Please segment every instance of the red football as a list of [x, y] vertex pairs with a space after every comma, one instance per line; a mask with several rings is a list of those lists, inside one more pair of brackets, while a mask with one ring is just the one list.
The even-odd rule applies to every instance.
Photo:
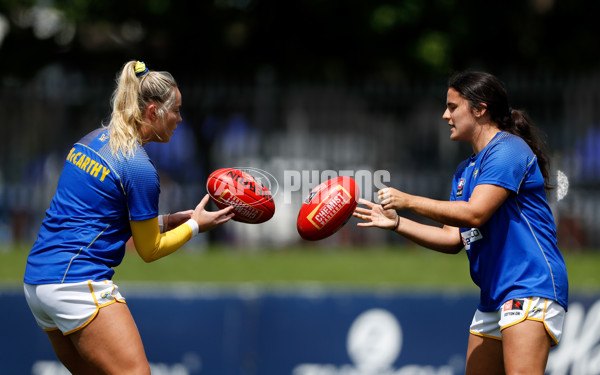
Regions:
[[297, 221], [297, 228], [298, 232], [303, 239], [314, 241], [323, 239], [332, 235], [342, 227], [349, 219], [357, 206], [359, 197], [359, 189], [354, 179], [350, 177], [341, 176], [322, 183], [313, 189], [303, 204], [300, 210]]
[[247, 223], [256, 224], [265, 222], [274, 216], [275, 209], [275, 205], [270, 191], [258, 181], [250, 174], [242, 170], [231, 168], [223, 168], [213, 172], [208, 178], [207, 183], [207, 190], [215, 204], [221, 209], [230, 206], [234, 206], [235, 215], [231, 220]]

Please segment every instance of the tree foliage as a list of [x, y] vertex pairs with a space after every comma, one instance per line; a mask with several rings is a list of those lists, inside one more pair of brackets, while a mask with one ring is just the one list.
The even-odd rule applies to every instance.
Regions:
[[282, 80], [345, 81], [375, 79], [399, 82], [416, 78], [443, 78], [452, 71], [470, 68], [481, 68], [499, 73], [506, 70], [517, 71], [565, 72], [595, 69], [600, 55], [597, 41], [600, 34], [595, 18], [600, 8], [600, 2], [579, 0], [511, 0], [499, 2], [484, 2], [473, 0], [309, 0], [289, 1], [267, 0], [223, 0], [201, 1], [191, 0], [103, 1], [81, 0], [0, 0], [0, 13], [5, 21], [5, 31], [0, 42], [0, 67], [2, 76], [28, 79], [49, 64], [58, 64], [71, 68], [113, 74], [124, 61], [131, 59], [146, 60], [152, 67], [203, 77], [227, 77], [233, 79], [255, 79], [256, 72], [267, 69], [274, 72]]

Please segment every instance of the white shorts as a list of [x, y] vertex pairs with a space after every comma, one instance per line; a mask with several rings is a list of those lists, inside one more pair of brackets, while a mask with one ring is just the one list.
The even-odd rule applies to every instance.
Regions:
[[470, 332], [475, 335], [502, 340], [502, 330], [525, 320], [530, 320], [539, 321], [543, 323], [546, 330], [553, 341], [552, 346], [557, 345], [561, 338], [565, 314], [565, 309], [555, 301], [549, 299], [538, 297], [532, 297], [528, 298], [517, 298], [506, 301], [500, 309], [494, 312], [483, 312], [479, 310], [476, 311], [470, 328]]
[[83, 328], [93, 320], [100, 308], [116, 302], [126, 302], [116, 286], [111, 280], [99, 281], [90, 281], [73, 283], [32, 285], [25, 283], [24, 288], [26, 300], [39, 326], [45, 331], [58, 330], [67, 335]]

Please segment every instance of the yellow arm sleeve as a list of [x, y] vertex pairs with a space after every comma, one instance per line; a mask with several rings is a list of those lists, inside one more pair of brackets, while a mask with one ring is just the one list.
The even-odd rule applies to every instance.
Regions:
[[161, 234], [159, 231], [158, 221], [158, 217], [140, 221], [130, 221], [130, 225], [132, 232], [133, 240], [137, 251], [141, 258], [146, 262], [152, 262], [176, 251], [184, 244], [192, 238], [193, 232], [191, 226], [185, 223], [173, 229]]

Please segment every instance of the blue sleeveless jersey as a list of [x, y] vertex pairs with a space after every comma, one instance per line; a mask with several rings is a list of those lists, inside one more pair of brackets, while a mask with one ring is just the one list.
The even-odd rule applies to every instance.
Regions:
[[110, 149], [108, 131], [101, 128], [89, 134], [74, 145], [67, 156], [57, 189], [27, 261], [24, 279], [25, 283], [36, 284], [108, 280], [114, 273], [113, 268], [120, 264], [124, 255], [126, 243], [131, 236], [129, 221], [145, 220], [158, 216], [159, 180], [157, 172], [142, 146], [138, 144], [134, 156], [114, 158]]
[[507, 299], [535, 296], [553, 299], [566, 309], [568, 304], [568, 282], [565, 262], [557, 246], [556, 229], [552, 213], [546, 199], [543, 177], [539, 168], [536, 156], [520, 137], [500, 131], [483, 150], [460, 164], [454, 176], [450, 200], [468, 201], [476, 185], [489, 184], [504, 187], [512, 192], [507, 199], [485, 224], [479, 228], [460, 228], [461, 234], [469, 260], [471, 277], [481, 290], [479, 310], [486, 312], [496, 311]]

